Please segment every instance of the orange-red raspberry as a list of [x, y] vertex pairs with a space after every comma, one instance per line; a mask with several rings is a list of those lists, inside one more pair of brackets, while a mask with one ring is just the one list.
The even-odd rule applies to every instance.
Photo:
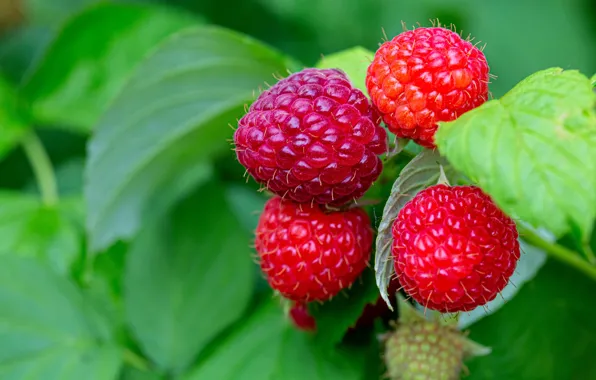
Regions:
[[437, 122], [454, 120], [463, 113], [484, 103], [488, 96], [489, 68], [484, 54], [470, 42], [462, 39], [457, 33], [440, 27], [420, 28], [404, 32], [381, 45], [368, 69], [366, 83], [373, 104], [377, 107], [390, 131], [402, 138], [409, 138], [426, 148], [434, 148], [434, 137], [437, 127]]
[[263, 92], [251, 106], [247, 114], [240, 119], [234, 138], [238, 160], [257, 181], [276, 194], [299, 203], [314, 203], [338, 206], [361, 197], [378, 177], [382, 169], [382, 163], [378, 156], [387, 151], [387, 138], [385, 130], [379, 126], [380, 118], [362, 91], [353, 87], [344, 73], [334, 69], [306, 69], [281, 80], [268, 90]]
[[500, 210], [491, 199], [479, 187], [435, 185], [420, 192], [400, 210], [392, 230], [393, 240], [392, 251], [397, 275], [406, 292], [422, 305], [443, 312], [467, 311], [491, 301], [506, 285], [515, 268], [520, 255], [517, 230], [514, 221]]
[[325, 301], [336, 295], [343, 289], [351, 285], [366, 267], [371, 254], [373, 234], [369, 217], [362, 208], [353, 208], [346, 211], [326, 212], [318, 205], [299, 204], [276, 197], [267, 201], [256, 230], [256, 249], [260, 259], [260, 266], [272, 288], [288, 299], [300, 302]]

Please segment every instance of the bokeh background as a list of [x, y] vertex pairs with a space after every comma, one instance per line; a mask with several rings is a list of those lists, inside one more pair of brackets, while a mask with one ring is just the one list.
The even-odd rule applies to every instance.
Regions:
[[[491, 85], [491, 93], [498, 98], [524, 77], [540, 69], [555, 66], [578, 69], [588, 75], [596, 72], [596, 0], [498, 0], [488, 1], [466, 0], [115, 0], [112, 2], [161, 3], [192, 12], [208, 23], [216, 24], [242, 32], [264, 41], [308, 65], [312, 65], [323, 55], [358, 45], [374, 51], [385, 34], [391, 38], [402, 30], [402, 20], [408, 27], [418, 23], [428, 26], [431, 19], [438, 19], [445, 25], [454, 24], [465, 36], [469, 34], [486, 46], [485, 51], [492, 73], [498, 77]], [[69, 16], [93, 4], [110, 0], [0, 0], [0, 67], [12, 82], [18, 83]], [[84, 154], [84, 136], [65, 132], [47, 131], [41, 135], [55, 163], [59, 163]], [[30, 175], [26, 163], [17, 151], [0, 164], [0, 186], [20, 188], [28, 182]]]

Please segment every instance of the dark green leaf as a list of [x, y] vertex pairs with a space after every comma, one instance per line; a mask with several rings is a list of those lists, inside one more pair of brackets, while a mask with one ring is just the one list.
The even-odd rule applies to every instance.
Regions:
[[71, 283], [59, 276], [35, 259], [10, 256], [0, 256], [0, 378], [7, 380], [41, 379], [48, 380], [116, 380], [121, 362], [119, 349], [112, 340], [110, 323], [103, 318]]
[[316, 342], [321, 344], [321, 346], [333, 346], [340, 342], [349, 328], [354, 326], [361, 315], [364, 309], [367, 304], [375, 303], [379, 297], [379, 291], [375, 283], [374, 272], [368, 268], [361, 277], [354, 283], [350, 289], [328, 301], [321, 305], [317, 304], [310, 305], [310, 312], [316, 320], [317, 327], [317, 331], [315, 336]]
[[25, 74], [41, 55], [46, 47], [51, 41], [53, 34], [48, 28], [37, 25], [25, 25], [9, 31], [0, 39], [0, 67], [8, 80], [16, 84], [20, 84]]
[[153, 211], [152, 198], [161, 199], [160, 193], [168, 189], [175, 194], [183, 182], [187, 188], [205, 176], [194, 171], [213, 156], [231, 150], [226, 140], [232, 137], [232, 129], [227, 125], [241, 115], [245, 104], [252, 100], [254, 90], [272, 77], [273, 73], [285, 73], [286, 59], [270, 49], [246, 37], [216, 27], [201, 27], [178, 35], [164, 44], [142, 65], [102, 120], [90, 144], [86, 176], [87, 180], [86, 193], [89, 215], [87, 225], [93, 251], [100, 250], [110, 245], [113, 241], [132, 237], [142, 221]]
[[310, 339], [310, 335], [297, 330], [290, 325], [275, 301], [269, 301], [258, 309], [237, 331], [222, 342], [214, 353], [182, 379], [187, 380], [235, 380], [239, 379], [282, 380], [326, 380], [330, 379], [355, 380], [367, 378], [364, 371], [367, 354], [365, 350], [349, 350], [345, 348], [329, 351], [323, 349]]
[[368, 67], [372, 61], [375, 53], [361, 47], [355, 47], [343, 51], [325, 56], [315, 65], [319, 68], [338, 68], [344, 71], [352, 83], [363, 92], [368, 95], [365, 83], [366, 74]]
[[181, 203], [167, 216], [154, 221], [141, 231], [133, 243], [127, 259], [125, 281], [125, 303], [127, 319], [144, 350], [164, 371], [178, 373], [185, 369], [210, 340], [241, 316], [251, 297], [253, 281], [253, 266], [249, 244], [250, 239], [227, 206], [222, 189], [211, 183]]
[[28, 130], [28, 122], [15, 92], [11, 85], [0, 75], [0, 159], [13, 148], [18, 144]]
[[13, 255], [35, 257], [45, 259], [58, 273], [66, 273], [80, 252], [80, 232], [68, 212], [59, 208], [50, 208], [42, 205], [37, 197], [11, 192], [0, 192], [0, 255]]
[[173, 33], [197, 22], [187, 15], [154, 6], [115, 4], [103, 3], [88, 9], [71, 19], [61, 30], [23, 88], [23, 95], [31, 101], [33, 115], [37, 122], [48, 124], [58, 124], [87, 132], [96, 124], [100, 116], [121, 89], [141, 60], [160, 42]]
[[500, 100], [493, 100], [449, 123], [442, 123], [435, 137], [438, 148], [456, 168], [467, 175], [489, 193], [504, 211], [533, 225], [546, 227], [558, 236], [569, 232], [575, 225], [585, 238], [589, 236], [596, 213], [596, 117], [594, 110], [596, 97], [587, 78], [576, 71], [565, 71], [555, 68], [539, 72], [525, 79]]
[[141, 371], [131, 367], [125, 367], [121, 375], [120, 380], [164, 380], [160, 375], [153, 372], [147, 372]]
[[523, 287], [515, 298], [494, 314], [471, 326], [470, 338], [493, 349], [491, 354], [468, 363], [471, 373], [470, 380], [479, 379], [485, 380], [496, 379], [520, 380], [533, 379], [550, 380], [573, 379], [596, 379], [596, 363], [593, 359], [596, 348], [596, 305], [593, 301], [596, 290], [596, 284], [586, 277], [577, 275], [577, 271], [550, 260], [534, 279]]
[[447, 174], [452, 172], [447, 161], [436, 152], [425, 149], [406, 165], [393, 185], [390, 196], [385, 205], [376, 240], [375, 263], [376, 281], [381, 295], [387, 304], [390, 305], [387, 289], [394, 272], [391, 250], [392, 238], [392, 225], [402, 207], [420, 191], [427, 187], [437, 183], [440, 173], [441, 165]]

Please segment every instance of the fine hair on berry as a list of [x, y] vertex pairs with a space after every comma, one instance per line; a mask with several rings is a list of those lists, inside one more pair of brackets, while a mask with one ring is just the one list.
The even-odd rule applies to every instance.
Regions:
[[505, 287], [514, 271], [520, 255], [520, 250], [515, 222], [501, 211], [488, 195], [476, 186], [450, 186], [439, 184], [428, 188], [420, 192], [400, 210], [392, 228], [393, 243], [392, 248], [396, 274], [405, 291], [421, 305], [442, 312], [468, 311], [489, 302]]
[[343, 211], [326, 212], [320, 205], [299, 204], [275, 196], [267, 202], [256, 229], [255, 245], [260, 261], [260, 266], [270, 286], [284, 297], [297, 302], [326, 301], [351, 285], [367, 266], [371, 254], [373, 234], [369, 217], [362, 208], [353, 208]]
[[454, 120], [462, 114], [484, 103], [488, 97], [489, 68], [483, 52], [470, 42], [462, 39], [456, 32], [440, 27], [422, 28], [406, 31], [381, 45], [367, 71], [366, 85], [372, 101], [379, 111], [389, 130], [401, 138], [408, 138], [427, 148], [434, 148], [434, 135], [438, 127], [437, 123]]
[[284, 198], [300, 203], [315, 203], [336, 206], [340, 206], [361, 197], [378, 177], [382, 170], [382, 162], [378, 156], [387, 151], [387, 134], [379, 124], [380, 118], [363, 92], [354, 87], [342, 71], [335, 69], [316, 69], [310, 68], [290, 75], [262, 93], [239, 122], [234, 137], [237, 158], [251, 176], [270, 191]]

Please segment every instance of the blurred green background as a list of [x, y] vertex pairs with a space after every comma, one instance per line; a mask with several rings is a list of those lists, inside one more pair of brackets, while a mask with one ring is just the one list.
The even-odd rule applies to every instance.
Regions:
[[[455, 0], [232, 0], [225, 1], [207, 0], [121, 0], [113, 2], [163, 3], [199, 14], [207, 21], [246, 33], [270, 44], [308, 64], [313, 64], [322, 55], [358, 45], [374, 50], [383, 37], [383, 29], [389, 38], [402, 31], [402, 20], [409, 26], [417, 24], [428, 25], [430, 19], [438, 19], [445, 25], [453, 24], [465, 35], [471, 34], [476, 40], [487, 44], [486, 53], [493, 73], [499, 77], [492, 87], [493, 94], [498, 97], [522, 78], [537, 70], [552, 66], [576, 68], [589, 73], [596, 69], [596, 3], [592, 0], [509, 0], [489, 1]], [[3, 32], [0, 55], [0, 64], [8, 69], [13, 79], [17, 79], [39, 48], [51, 38], [51, 31], [55, 31], [63, 20], [81, 8], [102, 0], [2, 0], [0, 8]], [[16, 19], [21, 16], [27, 24], [19, 27]]]

